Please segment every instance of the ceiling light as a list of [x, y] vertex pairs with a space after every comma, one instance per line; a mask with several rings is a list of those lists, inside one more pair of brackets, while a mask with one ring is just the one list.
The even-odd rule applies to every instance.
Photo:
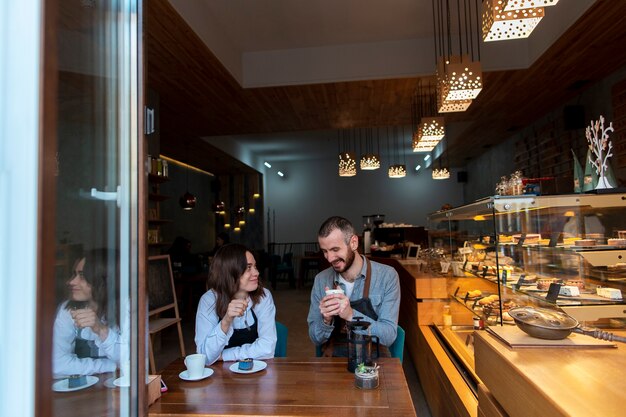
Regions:
[[406, 166], [402, 164], [397, 164], [395, 165], [391, 165], [388, 170], [388, 174], [389, 178], [401, 178], [406, 176]]
[[195, 207], [197, 200], [197, 198], [192, 194], [187, 191], [187, 192], [182, 195], [179, 200], [179, 203], [183, 210], [191, 210]]
[[451, 56], [444, 64], [444, 73], [442, 74], [445, 79], [446, 93], [444, 100], [449, 101], [468, 100], [472, 100], [476, 98], [482, 89], [482, 71], [480, 61], [472, 61], [468, 55], [461, 56]]
[[351, 153], [347, 152], [339, 153], [339, 176], [344, 177], [350, 177], [356, 175], [356, 162], [354, 157]]
[[280, 177], [284, 177], [284, 173], [280, 171], [277, 172], [277, 173]]
[[366, 154], [361, 157], [360, 164], [361, 171], [362, 170], [375, 170], [380, 168], [380, 161], [377, 155], [373, 154]]
[[[480, 61], [480, 55], [478, 3], [474, 1], [457, 2], [456, 7], [446, 0], [433, 0], [433, 16], [435, 31], [436, 72], [437, 82], [436, 88], [437, 110], [440, 113], [459, 112], [467, 110], [473, 100], [482, 91], [482, 71]], [[453, 41], [453, 32], [458, 39], [458, 49]], [[496, 2], [500, 2], [503, 0], [490, 0]]]
[[482, 37], [485, 42], [524, 38], [528, 37], [540, 21], [544, 16], [544, 7], [531, 7], [522, 9], [508, 10], [506, 8], [508, 2], [503, 0], [484, 0], [482, 6]]
[[419, 171], [421, 169], [421, 165], [417, 165], [415, 169], [415, 171]]
[[271, 168], [272, 167], [271, 164], [266, 161], [265, 160], [264, 164], [267, 168]]
[[450, 177], [450, 173], [447, 168], [442, 168], [438, 169], [434, 168], [432, 172], [432, 178], [438, 180], [449, 179]]
[[430, 155], [425, 155], [424, 157], [424, 161], [426, 161], [430, 159]]

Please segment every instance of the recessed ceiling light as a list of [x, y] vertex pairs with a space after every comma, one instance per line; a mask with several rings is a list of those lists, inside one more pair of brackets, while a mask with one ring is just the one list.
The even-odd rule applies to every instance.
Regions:
[[415, 169], [415, 171], [419, 171], [421, 169], [421, 165], [417, 165]]
[[430, 154], [429, 154], [424, 157], [424, 161], [428, 161], [426, 160], [430, 159]]
[[265, 160], [264, 164], [267, 168], [271, 168], [271, 164], [266, 161]]
[[280, 171], [278, 171], [277, 174], [282, 177], [284, 177], [284, 174]]

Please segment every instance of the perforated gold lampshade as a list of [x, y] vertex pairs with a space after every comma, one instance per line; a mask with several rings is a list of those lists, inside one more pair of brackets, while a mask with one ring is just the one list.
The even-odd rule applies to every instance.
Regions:
[[360, 164], [361, 171], [362, 170], [375, 170], [380, 168], [380, 160], [377, 154], [366, 154], [361, 157]]
[[436, 117], [422, 117], [418, 129], [418, 139], [426, 141], [437, 141], [441, 140], [445, 136], [445, 132], [444, 117]]
[[557, 4], [559, 0], [502, 0], [502, 11], [508, 11], [526, 9], [536, 7], [544, 7], [553, 6]]
[[433, 140], [427, 140], [423, 139], [420, 135], [419, 129], [413, 134], [412, 143], [412, 152], [428, 152], [432, 151], [439, 142], [439, 139]]
[[348, 152], [343, 152], [339, 154], [339, 176], [344, 177], [350, 177], [356, 175], [356, 161], [354, 155]]
[[388, 174], [389, 178], [401, 178], [406, 176], [406, 166], [403, 164], [394, 164], [396, 165], [391, 165], [388, 170]]
[[461, 56], [451, 56], [444, 69], [444, 73], [446, 89], [445, 101], [462, 100], [472, 100], [476, 98], [482, 89], [482, 74], [481, 63], [478, 61], [473, 61], [467, 55]]
[[526, 3], [526, 1], [519, 0], [516, 2], [511, 2], [504, 0], [485, 0], [482, 4], [482, 37], [485, 42], [524, 38], [528, 37], [544, 16], [544, 7], [532, 7], [520, 9], [510, 9], [515, 5]]
[[432, 170], [432, 178], [438, 180], [449, 179], [450, 177], [450, 173], [447, 168], [443, 168], [437, 169], [436, 168]]

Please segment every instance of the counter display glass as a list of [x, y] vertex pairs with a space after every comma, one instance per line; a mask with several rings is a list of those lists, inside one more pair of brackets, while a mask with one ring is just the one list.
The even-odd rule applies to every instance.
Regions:
[[486, 198], [464, 206], [434, 213], [429, 216], [428, 223], [430, 248], [444, 254], [438, 272], [446, 277], [450, 304], [444, 308], [443, 325], [437, 326], [441, 335], [455, 351], [471, 365], [473, 354], [470, 341], [465, 333], [457, 335], [455, 329], [466, 329], [476, 326], [514, 326], [515, 322], [508, 312], [513, 307], [530, 305], [564, 311], [585, 326], [607, 329], [626, 328], [624, 293], [626, 289], [626, 194], [583, 194], [550, 196], [498, 196]]

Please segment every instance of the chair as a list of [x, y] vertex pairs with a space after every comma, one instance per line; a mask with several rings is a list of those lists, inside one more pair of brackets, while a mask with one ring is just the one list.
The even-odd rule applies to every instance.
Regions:
[[[152, 374], [156, 374], [156, 367], [153, 349], [153, 336], [164, 329], [173, 325], [177, 325], [180, 351], [183, 358], [185, 355], [185, 349], [182, 330], [181, 323], [176, 296], [173, 276], [170, 259], [169, 255], [160, 255], [148, 257], [148, 276], [146, 281], [148, 293], [149, 347], [149, 355], [150, 369]], [[161, 314], [167, 312], [173, 313], [173, 317], [161, 317]]]
[[288, 328], [284, 325], [282, 323], [276, 322], [277, 341], [275, 349], [274, 357], [287, 357], [287, 346], [288, 332]]
[[[394, 342], [389, 346], [389, 350], [391, 355], [391, 357], [399, 359], [402, 364], [403, 360], [404, 347], [405, 335], [405, 331], [398, 324], [397, 329], [397, 336]], [[316, 346], [316, 357], [322, 357], [322, 351], [321, 346]]]
[[405, 331], [398, 324], [397, 329], [397, 336], [395, 341], [389, 346], [389, 350], [392, 358], [399, 358], [400, 362], [403, 362], [404, 345], [405, 337]]
[[293, 262], [293, 252], [286, 252], [282, 258], [282, 262], [279, 255], [271, 255], [270, 260], [270, 277], [272, 288], [276, 290], [276, 283], [279, 276], [286, 274], [289, 284], [290, 288], [295, 288], [295, 276]]

